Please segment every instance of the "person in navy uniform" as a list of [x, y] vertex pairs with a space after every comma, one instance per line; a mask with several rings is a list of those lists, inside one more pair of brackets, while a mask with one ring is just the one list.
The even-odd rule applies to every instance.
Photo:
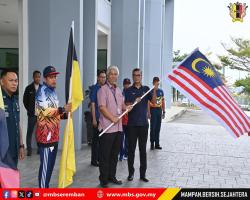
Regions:
[[151, 150], [157, 149], [161, 150], [162, 148], [160, 145], [160, 136], [161, 122], [165, 117], [165, 105], [164, 94], [163, 90], [159, 88], [159, 77], [154, 77], [153, 80], [153, 85], [155, 86], [156, 90], [156, 102], [154, 103], [150, 101], [149, 102], [150, 120], [150, 134]]
[[[21, 129], [20, 126], [20, 110], [17, 96], [14, 94], [17, 92], [18, 84], [18, 77], [16, 72], [14, 71], [8, 70], [4, 70], [1, 74], [1, 80], [2, 92], [5, 110], [5, 114], [7, 123], [8, 134], [9, 140], [9, 146], [8, 151], [6, 155], [10, 156], [13, 161], [14, 168], [17, 168], [18, 162], [18, 158], [22, 160], [24, 159], [24, 147]], [[6, 159], [8, 159], [7, 156]]]
[[38, 89], [41, 85], [40, 83], [41, 77], [41, 72], [39, 71], [34, 71], [33, 74], [33, 82], [25, 88], [25, 91], [23, 97], [23, 103], [27, 111], [28, 119], [28, 124], [26, 140], [27, 148], [27, 156], [31, 156], [32, 152], [31, 142], [32, 136], [33, 131], [37, 121], [37, 117], [35, 115], [35, 96]]
[[134, 177], [134, 161], [136, 145], [138, 140], [139, 144], [140, 164], [140, 179], [145, 182], [150, 181], [146, 177], [147, 162], [146, 147], [148, 135], [148, 126], [149, 128], [148, 119], [148, 101], [156, 102], [156, 93], [155, 88], [152, 94], [151, 92], [142, 99], [140, 97], [144, 94], [149, 90], [149, 86], [143, 86], [141, 80], [142, 82], [142, 73], [139, 68], [135, 68], [132, 73], [133, 79], [134, 84], [125, 91], [125, 102], [128, 106], [132, 104], [136, 101], [139, 102], [132, 110], [128, 115], [128, 125], [127, 123], [128, 129], [128, 169], [129, 173], [128, 177], [128, 181], [132, 181]]
[[[124, 115], [122, 119], [123, 131], [121, 137], [121, 143], [119, 159], [121, 162], [124, 158], [124, 160], [127, 160], [128, 153], [128, 149], [127, 132], [128, 115], [127, 113], [126, 115]], [[126, 78], [123, 81], [123, 96], [125, 96], [125, 91], [130, 87], [131, 83], [130, 79]]]
[[106, 71], [104, 70], [98, 70], [97, 75], [97, 82], [91, 89], [90, 93], [91, 109], [92, 118], [93, 132], [92, 142], [91, 149], [91, 165], [97, 167], [99, 166], [99, 156], [100, 152], [99, 141], [99, 131], [98, 129], [100, 114], [97, 98], [97, 93], [102, 86], [106, 83]]

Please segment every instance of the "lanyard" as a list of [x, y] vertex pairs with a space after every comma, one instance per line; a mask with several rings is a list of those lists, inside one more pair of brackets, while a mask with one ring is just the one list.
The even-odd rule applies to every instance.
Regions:
[[112, 88], [112, 86], [111, 88], [108, 84], [108, 86], [111, 91], [113, 95], [117, 106], [118, 106], [117, 100], [116, 97], [115, 92]]

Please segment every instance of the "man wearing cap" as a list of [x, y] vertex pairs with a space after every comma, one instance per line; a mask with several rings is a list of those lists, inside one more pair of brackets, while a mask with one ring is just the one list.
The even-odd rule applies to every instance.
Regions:
[[58, 98], [55, 91], [57, 75], [59, 74], [53, 66], [47, 66], [43, 72], [44, 82], [42, 86], [38, 90], [36, 96], [36, 107], [37, 123], [36, 136], [39, 148], [40, 157], [40, 161], [39, 176], [38, 176], [40, 188], [48, 188], [50, 180], [54, 166], [56, 158], [58, 146], [60, 125], [60, 119], [67, 119], [67, 114], [71, 109], [71, 104], [67, 104], [63, 107], [59, 107], [59, 103]]
[[151, 150], [157, 149], [161, 150], [162, 148], [159, 143], [160, 137], [161, 122], [165, 117], [165, 105], [164, 94], [163, 90], [159, 88], [159, 77], [154, 77], [153, 80], [153, 85], [155, 86], [156, 92], [156, 102], [149, 101], [150, 120], [150, 134]]

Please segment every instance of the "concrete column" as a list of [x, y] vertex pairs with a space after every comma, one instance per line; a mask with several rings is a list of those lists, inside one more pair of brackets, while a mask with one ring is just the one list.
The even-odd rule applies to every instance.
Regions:
[[141, 0], [140, 3], [140, 38], [139, 36], [140, 40], [139, 55], [139, 65], [142, 70], [143, 72], [144, 70], [144, 58], [145, 60], [144, 53], [145, 35], [145, 16], [146, 18], [145, 13], [145, 0]]
[[140, 6], [141, 8], [140, 0], [128, 0], [124, 1], [118, 0], [112, 0], [111, 13], [111, 39], [112, 37], [111, 46], [111, 64], [118, 65], [121, 75], [119, 81], [121, 87], [122, 85], [122, 79], [126, 77], [132, 78], [131, 77], [132, 68], [139, 67], [140, 45]]
[[97, 62], [97, 9], [97, 5], [98, 1], [96, 0], [84, 0], [83, 3], [83, 28], [84, 26], [83, 33], [83, 68], [85, 73], [83, 74], [84, 82], [83, 80], [84, 88], [84, 89], [88, 89], [88, 87], [96, 82]]
[[173, 63], [173, 34], [174, 14], [174, 0], [165, 0], [165, 8], [164, 27], [164, 31], [163, 50], [163, 56], [162, 75], [162, 86], [164, 90], [165, 94], [166, 103], [166, 107], [170, 107], [172, 102], [172, 87], [171, 87], [169, 82], [166, 77], [167, 73], [172, 69]]
[[[83, 58], [83, 85], [84, 91], [88, 89], [88, 87], [96, 83], [97, 63], [97, 5], [98, 1], [96, 0], [83, 0], [83, 22], [82, 20], [83, 26], [83, 49], [82, 54]], [[83, 141], [86, 142], [87, 140], [87, 135], [86, 124], [83, 117], [82, 123], [83, 131]], [[86, 108], [88, 103], [88, 102], [85, 99], [84, 104]], [[84, 109], [83, 114], [85, 110]]]
[[28, 55], [29, 46], [28, 45], [28, 0], [19, 0], [18, 3], [18, 28], [19, 56], [19, 95], [20, 115], [20, 123], [22, 131], [23, 139], [24, 144], [26, 145], [26, 138], [27, 122], [27, 118], [26, 111], [23, 105], [23, 96], [25, 88], [28, 83], [28, 74], [27, 74], [29, 62]]
[[[76, 49], [76, 53], [78, 57], [78, 62], [80, 57], [80, 26], [83, 26], [80, 23], [80, 0], [75, 0], [71, 1], [67, 0], [54, 0], [50, 2], [50, 30], [49, 34], [50, 48], [50, 63], [55, 66], [57, 70], [61, 72], [57, 81], [57, 93], [59, 97], [60, 105], [62, 107], [65, 103], [65, 79], [66, 65], [68, 45], [71, 24], [74, 19], [74, 41]], [[74, 112], [73, 118], [74, 126], [75, 148], [79, 149], [81, 148], [82, 128], [82, 123], [83, 119], [81, 106], [76, 112]], [[60, 146], [61, 147], [63, 139], [64, 131], [66, 120], [61, 121]], [[82, 63], [79, 62], [79, 67], [82, 72]]]
[[162, 49], [163, 35], [162, 31], [163, 29], [163, 25], [162, 14], [164, 10], [163, 4], [165, 0], [146, 0], [146, 2], [145, 9], [146, 7], [145, 16], [145, 51], [144, 72], [144, 84], [149, 85], [151, 88], [152, 84], [152, 80], [154, 76], [156, 76], [161, 77], [162, 69]]

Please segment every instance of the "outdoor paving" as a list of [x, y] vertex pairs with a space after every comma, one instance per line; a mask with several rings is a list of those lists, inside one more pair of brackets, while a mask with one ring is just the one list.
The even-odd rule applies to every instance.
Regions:
[[[139, 164], [138, 147], [137, 150], [135, 164], [135, 176], [134, 181], [130, 182], [126, 180], [128, 174], [127, 165], [127, 161], [118, 162], [117, 171], [117, 178], [123, 180], [123, 185], [118, 187], [160, 187], [162, 188], [171, 187], [220, 188], [250, 188], [250, 138], [246, 136], [236, 139], [232, 138], [229, 133], [212, 119], [200, 111], [188, 110], [183, 116], [171, 122], [162, 122], [161, 143], [163, 150], [150, 150], [149, 143], [147, 148], [148, 164], [147, 177], [151, 180], [147, 183], [139, 181]], [[99, 187], [99, 169], [90, 165], [90, 146], [84, 145], [82, 150], [76, 152], [77, 170], [72, 187], [84, 187], [86, 188]], [[37, 179], [39, 164], [39, 155], [32, 155], [32, 157], [27, 157], [18, 164], [21, 172], [21, 186], [30, 188], [38, 187], [38, 183]], [[57, 187], [60, 158], [60, 151], [57, 157], [55, 168], [51, 180], [50, 187]], [[117, 187], [117, 186], [110, 184], [110, 187]]]

